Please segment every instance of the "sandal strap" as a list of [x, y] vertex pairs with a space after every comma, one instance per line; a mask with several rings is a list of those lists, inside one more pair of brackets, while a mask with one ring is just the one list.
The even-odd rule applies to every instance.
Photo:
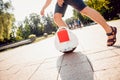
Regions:
[[108, 33], [105, 35], [109, 36], [113, 35], [113, 30], [111, 33]]
[[108, 39], [107, 42], [109, 42], [107, 43], [112, 42], [111, 44], [107, 44], [107, 46], [111, 46], [115, 44], [116, 40], [116, 38], [117, 28], [115, 27], [111, 27], [112, 31], [111, 33], [107, 33], [107, 36], [115, 35], [114, 36], [112, 39]]
[[111, 27], [112, 31], [112, 32], [105, 34], [108, 36], [115, 35], [113, 34], [114, 30], [113, 28], [115, 27]]
[[107, 42], [112, 42], [116, 41], [116, 38], [112, 38], [114, 39], [108, 39]]

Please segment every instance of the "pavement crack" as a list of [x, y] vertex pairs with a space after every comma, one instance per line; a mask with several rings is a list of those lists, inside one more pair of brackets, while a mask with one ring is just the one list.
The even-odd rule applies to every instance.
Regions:
[[6, 69], [7, 70], [9, 70], [15, 66], [15, 64]]
[[28, 79], [29, 80], [31, 79], [33, 75], [37, 72], [40, 67], [46, 60], [45, 58], [43, 61], [36, 69], [31, 75]]

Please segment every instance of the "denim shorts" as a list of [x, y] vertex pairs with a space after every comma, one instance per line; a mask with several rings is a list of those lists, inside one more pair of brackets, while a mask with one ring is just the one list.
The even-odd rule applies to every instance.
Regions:
[[64, 0], [64, 2], [61, 8], [58, 4], [59, 3], [56, 3], [55, 10], [54, 14], [55, 13], [60, 13], [64, 16], [66, 10], [68, 5], [72, 6], [74, 8], [79, 11], [83, 10], [86, 6], [86, 4], [82, 1], [84, 0]]

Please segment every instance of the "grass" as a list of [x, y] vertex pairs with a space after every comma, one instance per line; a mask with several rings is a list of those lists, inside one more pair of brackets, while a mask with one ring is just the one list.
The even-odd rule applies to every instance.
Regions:
[[48, 35], [47, 37], [43, 36], [41, 37], [37, 37], [35, 41], [34, 40], [34, 44], [36, 42], [42, 41], [40, 40], [45, 40], [45, 39], [55, 36], [52, 34]]

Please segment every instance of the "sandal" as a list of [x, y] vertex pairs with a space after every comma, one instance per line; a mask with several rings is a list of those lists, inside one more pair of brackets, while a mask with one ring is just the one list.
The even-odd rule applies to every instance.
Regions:
[[116, 37], [117, 29], [116, 27], [111, 27], [112, 31], [113, 32], [109, 33], [105, 34], [108, 36], [113, 36], [113, 38], [107, 40], [107, 43], [110, 43], [106, 45], [109, 46], [113, 46], [114, 45], [116, 41]]

